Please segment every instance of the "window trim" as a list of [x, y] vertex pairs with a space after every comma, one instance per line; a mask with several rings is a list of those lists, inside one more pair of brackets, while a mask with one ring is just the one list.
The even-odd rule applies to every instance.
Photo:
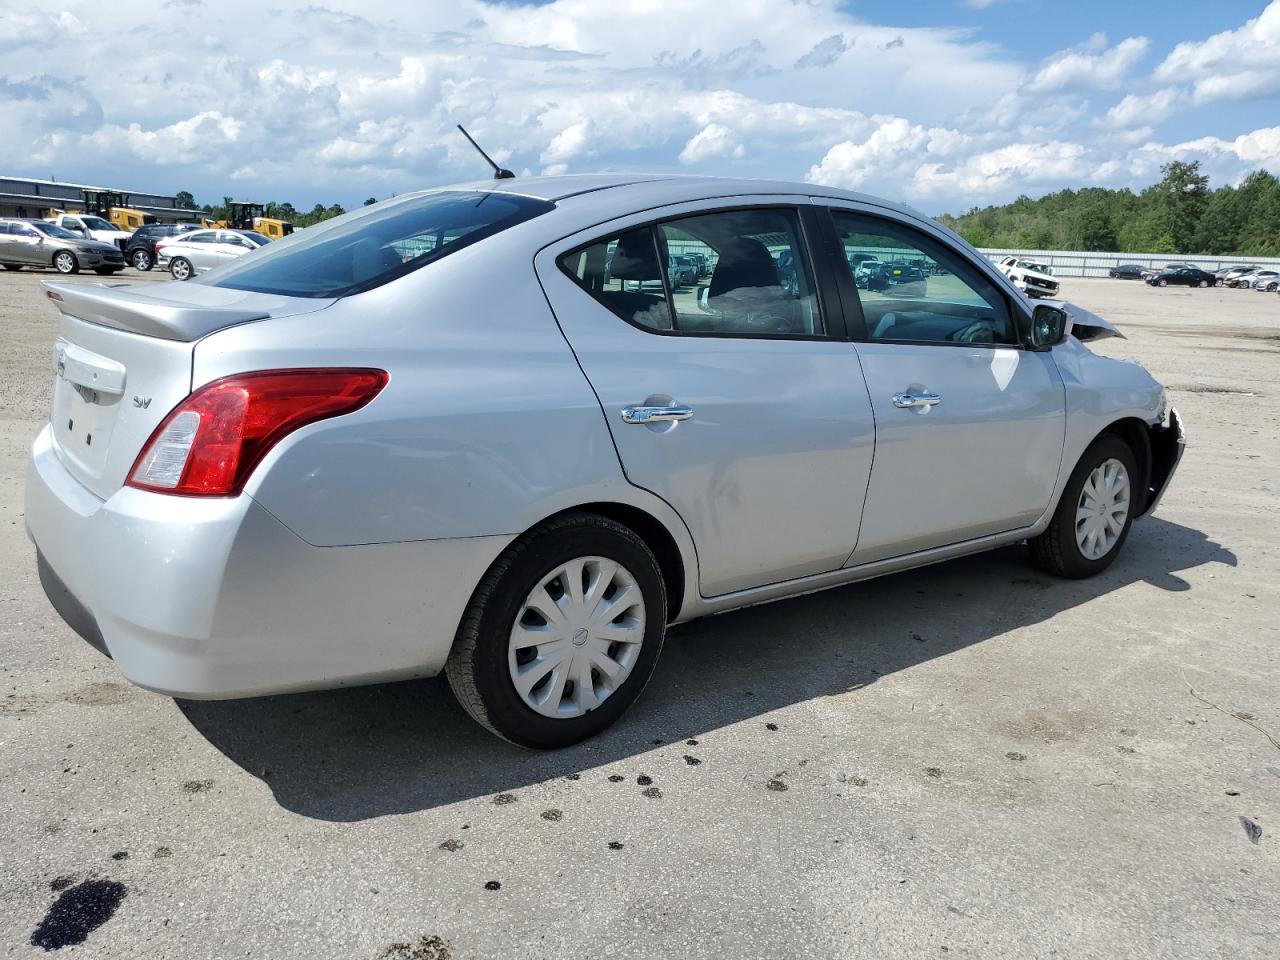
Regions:
[[[962, 250], [933, 235], [910, 221], [855, 207], [832, 206], [828, 200], [819, 204], [828, 228], [827, 233], [833, 260], [843, 255], [843, 244], [833, 218], [837, 212], [889, 224], [923, 237], [926, 243], [941, 247], [989, 281], [992, 288], [1003, 300], [1015, 330], [1016, 341], [1011, 343], [971, 343], [935, 340], [881, 339], [871, 337], [862, 306], [861, 296], [853, 279], [852, 272], [847, 266], [843, 269], [833, 262], [832, 267], [840, 293], [840, 301], [847, 313], [846, 325], [851, 328], [847, 339], [854, 343], [936, 346], [951, 348], [1010, 349], [1025, 350], [1029, 318], [1021, 307], [994, 279], [995, 270], [985, 270]], [[927, 249], [921, 249], [922, 253], [932, 256]]]
[[[552, 260], [556, 267], [580, 291], [589, 297], [610, 315], [644, 333], [657, 336], [711, 339], [786, 341], [844, 341], [843, 316], [838, 308], [839, 301], [827, 301], [834, 288], [824, 290], [823, 267], [818, 261], [816, 250], [827, 248], [819, 239], [821, 232], [812, 203], [786, 203], [772, 200], [763, 204], [738, 203], [646, 218], [622, 227], [615, 226], [608, 231], [553, 255]], [[660, 224], [723, 213], [772, 210], [794, 213], [799, 231], [799, 243], [810, 264], [814, 283], [814, 295], [823, 332], [816, 334], [791, 334], [745, 333], [733, 331], [684, 331], [675, 328], [678, 321], [667, 269], [662, 270], [663, 289], [671, 316], [672, 330], [662, 330], [642, 325], [620, 316], [598, 301], [577, 276], [567, 268], [566, 261], [592, 247], [626, 233], [648, 229], [660, 266], [663, 262], [657, 231]], [[838, 336], [834, 328], [838, 325], [840, 329]]]

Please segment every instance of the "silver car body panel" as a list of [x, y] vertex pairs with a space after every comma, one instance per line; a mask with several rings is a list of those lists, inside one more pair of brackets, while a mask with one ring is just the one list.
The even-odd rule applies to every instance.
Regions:
[[[958, 249], [1027, 315], [1032, 305], [1004, 276], [961, 238], [904, 207], [812, 185], [621, 175], [485, 182], [473, 186], [551, 199], [558, 207], [374, 289], [333, 302], [246, 294], [201, 282], [148, 287], [145, 293], [102, 285], [62, 295], [62, 338], [71, 360], [55, 378], [55, 420], [37, 439], [27, 486], [27, 527], [48, 565], [92, 614], [126, 677], [153, 689], [190, 696], [230, 697], [430, 674], [442, 668], [470, 595], [492, 561], [515, 537], [558, 512], [595, 503], [645, 513], [667, 532], [684, 569], [684, 594], [670, 603], [679, 620], [816, 590], [1012, 542], [1044, 529], [1074, 463], [1098, 434], [1120, 419], [1160, 423], [1164, 391], [1138, 366], [1096, 356], [1074, 337], [1050, 351], [857, 343], [847, 340], [755, 340], [660, 337], [639, 331], [601, 309], [553, 265], [556, 253], [629, 222], [744, 203], [838, 204], [898, 218]], [[309, 425], [274, 446], [237, 497], [209, 501], [124, 488], [125, 475], [156, 424], [194, 387], [244, 371], [305, 366], [375, 366], [391, 374], [384, 393], [355, 413]], [[691, 404], [696, 416], [670, 431], [621, 422], [620, 407], [664, 395]], [[884, 393], [914, 383], [947, 383], [945, 404], [927, 415], [883, 409]], [[969, 440], [931, 454], [925, 437], [949, 415]], [[967, 520], [946, 507], [956, 489], [978, 498], [985, 515]], [[68, 416], [106, 433], [85, 444], [86, 426], [58, 422], [73, 394], [85, 403]], [[1002, 496], [1010, 506], [1003, 517], [992, 512]]]

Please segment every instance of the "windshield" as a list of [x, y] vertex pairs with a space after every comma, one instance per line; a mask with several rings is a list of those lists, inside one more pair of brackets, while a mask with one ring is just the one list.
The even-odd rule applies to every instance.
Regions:
[[1046, 265], [1030, 261], [1018, 261], [1018, 267], [1051, 276], [1053, 275], [1052, 269]]
[[321, 223], [265, 246], [260, 254], [238, 260], [200, 280], [215, 286], [290, 296], [325, 298], [347, 296], [377, 287], [479, 240], [554, 209], [553, 203], [515, 195], [478, 191], [444, 191], [392, 199]]
[[242, 235], [252, 240], [261, 245], [271, 242], [271, 238], [255, 231], [244, 230], [239, 231]]
[[43, 233], [53, 238], [68, 240], [77, 240], [81, 238], [67, 230], [54, 224], [38, 222], [28, 224]]
[[85, 226], [92, 230], [114, 230], [115, 228], [112, 224], [101, 218], [94, 216], [82, 216], [81, 219]]

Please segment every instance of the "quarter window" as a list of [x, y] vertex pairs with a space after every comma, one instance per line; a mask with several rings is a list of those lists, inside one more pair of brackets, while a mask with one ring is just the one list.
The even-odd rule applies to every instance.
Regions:
[[1018, 340], [1016, 325], [1004, 295], [978, 270], [948, 247], [901, 223], [833, 210], [833, 218], [862, 308], [870, 339], [975, 344], [1016, 344]]
[[716, 212], [662, 222], [590, 244], [561, 257], [558, 265], [601, 304], [628, 322], [649, 330], [696, 335], [788, 337], [822, 335], [823, 327], [813, 280], [796, 211], [785, 209], [750, 209]]

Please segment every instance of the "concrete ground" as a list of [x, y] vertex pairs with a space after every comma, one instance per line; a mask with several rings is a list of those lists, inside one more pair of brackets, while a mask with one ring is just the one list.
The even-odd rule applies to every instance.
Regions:
[[1158, 516], [1139, 522], [1115, 566], [1087, 583], [1049, 580], [1013, 549], [704, 621], [674, 633], [645, 697], [613, 732], [570, 751], [533, 755], [502, 744], [468, 721], [440, 680], [240, 702], [177, 702], [133, 688], [59, 621], [43, 597], [21, 517], [26, 448], [48, 410], [55, 314], [28, 273], [0, 275], [0, 956], [32, 957], [92, 927], [74, 956], [194, 958], [750, 957], [1273, 958], [1280, 955], [1280, 598], [1280, 297], [1235, 290], [1154, 290], [1133, 282], [1066, 280], [1063, 294], [1117, 322], [1131, 337], [1098, 348], [1145, 362], [1186, 415], [1191, 446]]

